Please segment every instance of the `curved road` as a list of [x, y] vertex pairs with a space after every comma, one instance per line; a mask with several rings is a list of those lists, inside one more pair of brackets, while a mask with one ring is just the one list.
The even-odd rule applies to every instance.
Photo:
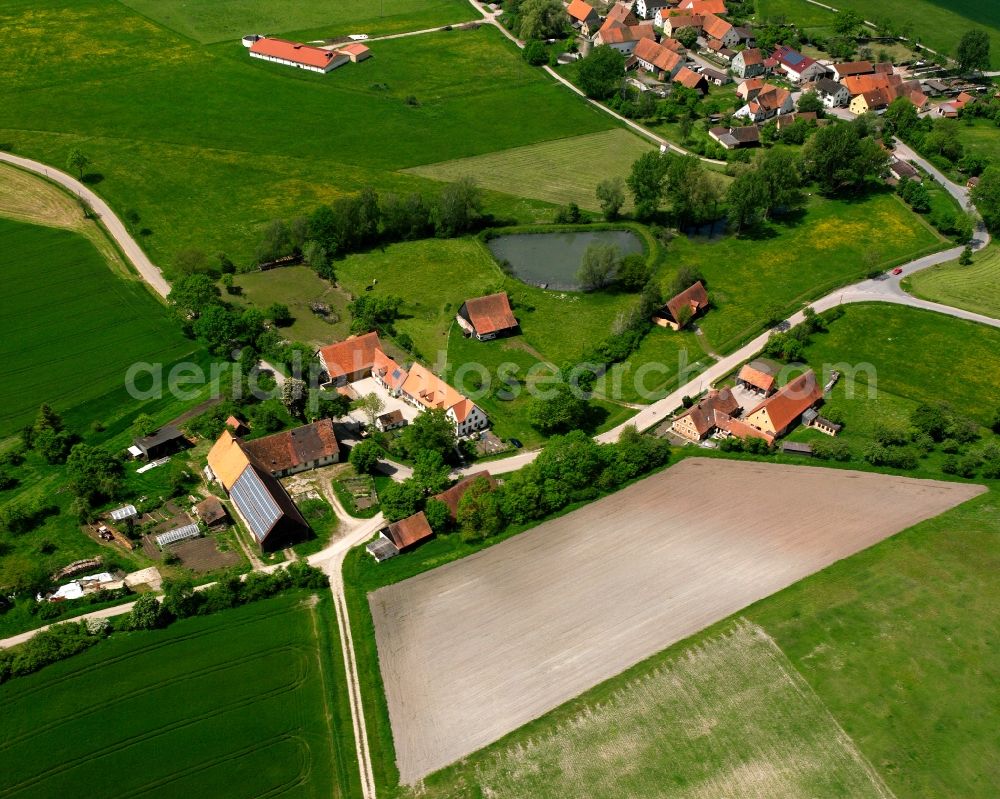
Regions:
[[141, 277], [164, 299], [169, 294], [170, 286], [164, 278], [159, 268], [154, 265], [120, 220], [103, 199], [80, 181], [68, 174], [43, 163], [0, 151], [0, 162], [4, 162], [43, 176], [59, 184], [88, 203], [108, 232], [136, 269]]

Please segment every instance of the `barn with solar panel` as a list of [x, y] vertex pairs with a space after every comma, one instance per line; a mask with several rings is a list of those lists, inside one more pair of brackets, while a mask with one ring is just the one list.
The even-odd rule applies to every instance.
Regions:
[[263, 464], [257, 462], [246, 449], [242, 441], [225, 430], [208, 454], [208, 465], [212, 478], [218, 481], [228, 493], [236, 514], [262, 549], [277, 549], [301, 537], [309, 527], [285, 489]]

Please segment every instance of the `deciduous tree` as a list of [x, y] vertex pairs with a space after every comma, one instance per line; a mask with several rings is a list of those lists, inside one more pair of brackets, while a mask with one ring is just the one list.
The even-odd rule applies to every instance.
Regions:
[[601, 206], [602, 212], [607, 220], [613, 220], [617, 218], [625, 201], [625, 184], [621, 176], [602, 180], [598, 184], [595, 191], [596, 196]]
[[985, 30], [978, 28], [973, 28], [966, 31], [961, 38], [957, 47], [956, 56], [961, 70], [966, 72], [988, 70], [990, 63], [990, 39], [988, 34]]

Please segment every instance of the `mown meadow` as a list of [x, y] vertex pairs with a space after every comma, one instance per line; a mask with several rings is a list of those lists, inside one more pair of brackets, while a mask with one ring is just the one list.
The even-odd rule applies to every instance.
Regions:
[[329, 596], [319, 597], [301, 591], [208, 616], [180, 620], [165, 630], [124, 634], [99, 644], [82, 654], [1, 686], [0, 754], [4, 775], [4, 797], [43, 797], [71, 792], [81, 785], [120, 796], [144, 793], [167, 795], [354, 797], [360, 791], [338, 640]]
[[994, 245], [974, 255], [972, 264], [963, 265], [955, 261], [914, 274], [904, 281], [904, 288], [917, 297], [950, 305], [994, 317], [1000, 317], [1000, 247]]
[[[178, 251], [193, 247], [209, 252], [225, 251], [237, 264], [249, 260], [264, 224], [275, 218], [289, 218], [368, 185], [391, 191], [437, 191], [433, 182], [398, 170], [611, 128], [613, 122], [528, 65], [491, 25], [372, 43], [373, 58], [320, 76], [250, 59], [238, 40], [205, 46], [170, 31], [116, 2], [51, 0], [29, 4], [7, 0], [0, 4], [0, 21], [11, 45], [0, 56], [4, 85], [0, 90], [0, 146], [62, 167], [75, 146], [90, 158], [91, 183], [116, 209], [135, 209], [150, 234], [142, 240], [153, 259], [169, 270]], [[488, 209], [501, 216], [534, 220], [544, 204], [497, 194], [489, 196]]]

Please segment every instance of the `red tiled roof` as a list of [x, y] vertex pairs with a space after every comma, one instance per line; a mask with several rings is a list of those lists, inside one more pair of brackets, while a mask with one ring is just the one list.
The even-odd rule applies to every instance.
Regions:
[[841, 79], [848, 76], [853, 76], [873, 73], [875, 70], [871, 62], [865, 61], [857, 62], [846, 62], [834, 65], [834, 68]]
[[399, 389], [404, 382], [407, 376], [407, 372], [393, 360], [386, 355], [382, 350], [377, 350], [374, 354], [372, 369], [373, 374], [378, 376], [390, 389], [394, 391]]
[[327, 346], [320, 350], [320, 356], [331, 380], [360, 371], [370, 371], [373, 366], [376, 352], [382, 349], [376, 332], [371, 332], [360, 336], [353, 336], [344, 341]]
[[582, 0], [573, 0], [566, 9], [569, 16], [581, 22], [585, 21], [594, 11], [593, 7]]
[[678, 315], [683, 307], [689, 307], [694, 313], [708, 306], [708, 298], [706, 289], [701, 281], [697, 282], [671, 299], [666, 304], [666, 308], [675, 322], [678, 321]]
[[734, 436], [740, 438], [761, 438], [769, 443], [773, 443], [774, 439], [773, 435], [757, 429], [741, 420], [728, 417], [720, 419], [719, 427]]
[[683, 414], [679, 418], [689, 417], [699, 436], [704, 436], [714, 427], [721, 427], [721, 422], [740, 409], [739, 404], [729, 389], [723, 389], [719, 391], [713, 391]]
[[[511, 309], [506, 291], [468, 300], [464, 304], [466, 312], [471, 323], [479, 335], [489, 334], [517, 327], [518, 323]], [[640, 44], [650, 40], [643, 39]]]
[[747, 414], [747, 418], [762, 410], [766, 411], [776, 431], [782, 431], [823, 397], [822, 389], [817, 383], [815, 373], [810, 370], [791, 381], [769, 398], [765, 400]]
[[709, 14], [703, 17], [703, 30], [706, 35], [719, 40], [723, 39], [733, 27], [730, 23], [713, 14]]
[[399, 550], [401, 550], [434, 536], [423, 510], [409, 517], [389, 525], [387, 531], [388, 536]]
[[687, 0], [687, 2], [683, 2], [678, 6], [684, 10], [689, 10], [695, 14], [720, 14], [724, 15], [728, 13], [724, 0]]
[[693, 71], [686, 67], [682, 67], [674, 77], [673, 81], [691, 89], [697, 89], [701, 84], [705, 82], [705, 78], [701, 75]]
[[344, 53], [355, 57], [367, 54], [371, 51], [367, 46], [359, 42], [354, 42], [346, 45], [337, 47], [337, 52]]
[[738, 375], [738, 380], [746, 382], [768, 393], [773, 387], [775, 380], [774, 376], [753, 367], [749, 364], [745, 364], [741, 369]]
[[883, 89], [874, 89], [874, 90], [863, 92], [862, 94], [869, 109], [878, 109], [883, 108], [889, 105], [890, 99], [889, 95]]
[[679, 15], [668, 18], [672, 29], [673, 30], [692, 27], [697, 28], [701, 28], [703, 24], [703, 20], [701, 16], [697, 15]]
[[315, 47], [282, 39], [272, 38], [261, 38], [251, 45], [250, 52], [290, 61], [313, 67], [324, 68], [336, 57], [335, 53]]
[[[676, 67], [682, 60], [681, 56], [676, 52], [650, 39], [643, 39], [638, 42], [634, 51], [634, 55], [645, 62], [650, 63], [656, 68], [664, 72], [673, 72]], [[674, 41], [667, 38], [665, 41]]]
[[444, 503], [448, 506], [450, 515], [454, 520], [457, 516], [458, 506], [463, 496], [475, 481], [482, 478], [487, 481], [491, 489], [495, 489], [497, 485], [496, 481], [487, 470], [482, 470], [466, 477], [448, 489], [431, 497]]
[[310, 424], [255, 440], [243, 442], [243, 449], [261, 465], [273, 473], [294, 469], [304, 464], [334, 455], [339, 452], [339, 446], [335, 435], [332, 419], [323, 419]]
[[852, 97], [878, 89], [887, 90], [890, 86], [897, 85], [903, 81], [900, 76], [875, 73], [877, 74], [849, 76], [845, 78], [842, 82], [847, 88]]
[[761, 50], [754, 48], [749, 48], [742, 51], [744, 64], [749, 66], [753, 65], [762, 64], [764, 60]]

